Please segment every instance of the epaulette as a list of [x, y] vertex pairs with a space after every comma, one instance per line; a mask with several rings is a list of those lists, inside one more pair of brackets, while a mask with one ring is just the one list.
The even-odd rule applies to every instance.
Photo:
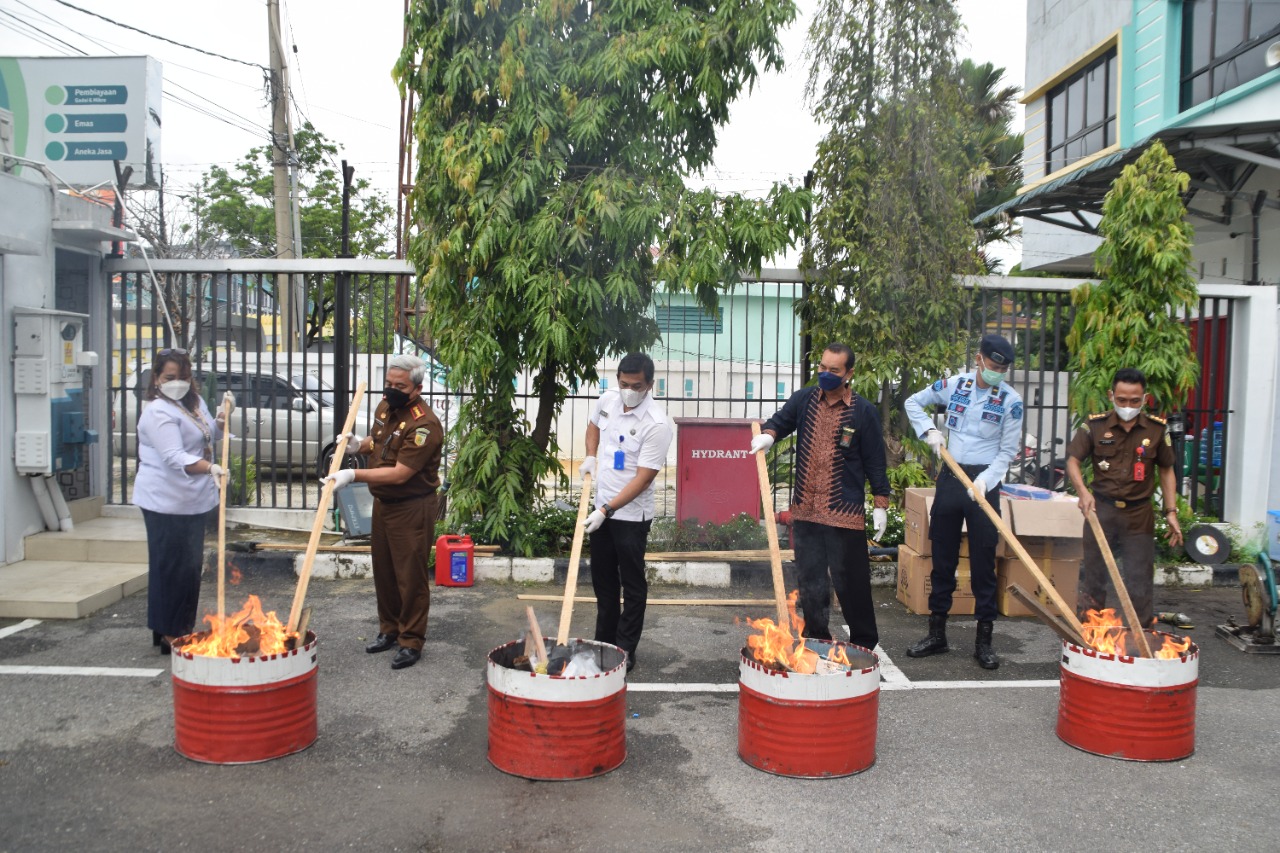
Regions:
[[1167, 425], [1167, 419], [1155, 415], [1147, 414], [1148, 418], [1153, 421], [1162, 425]]
[[1088, 420], [1092, 421], [1108, 417], [1112, 413], [1108, 412], [1098, 413], [1088, 415]]
[[423, 417], [426, 411], [421, 403], [415, 403], [411, 409], [411, 416], [416, 419]]

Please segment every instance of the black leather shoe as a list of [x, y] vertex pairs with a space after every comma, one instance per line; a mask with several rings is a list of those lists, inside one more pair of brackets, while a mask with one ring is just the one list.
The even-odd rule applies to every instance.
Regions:
[[391, 669], [400, 669], [412, 666], [420, 660], [421, 654], [420, 650], [403, 647], [402, 646], [393, 658], [391, 664]]
[[974, 656], [984, 670], [996, 670], [999, 666], [999, 658], [992, 649], [993, 623], [988, 621], [980, 621], [977, 627]]
[[626, 672], [629, 673], [637, 666], [637, 659], [634, 653], [627, 653]]
[[398, 634], [380, 634], [379, 633], [373, 641], [366, 645], [365, 650], [368, 653], [377, 653], [386, 651], [397, 646]]
[[925, 657], [940, 653], [948, 652], [949, 648], [946, 637], [945, 629], [947, 614], [931, 614], [929, 618], [929, 630], [928, 635], [908, 648], [907, 655], [914, 658]]

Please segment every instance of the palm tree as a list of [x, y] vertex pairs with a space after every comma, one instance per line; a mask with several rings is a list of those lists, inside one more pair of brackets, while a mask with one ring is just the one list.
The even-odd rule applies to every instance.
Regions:
[[[957, 68], [961, 93], [970, 108], [973, 124], [969, 154], [974, 167], [974, 194], [971, 211], [976, 215], [1013, 198], [1023, 179], [1022, 160], [1024, 142], [1022, 133], [1013, 133], [1011, 126], [1019, 89], [1015, 86], [999, 86], [1006, 70], [989, 63], [977, 64], [966, 58]], [[999, 273], [1001, 264], [986, 249], [991, 243], [1010, 243], [1020, 232], [1011, 217], [1003, 216], [986, 221], [976, 228], [975, 239], [981, 264], [988, 274]]]

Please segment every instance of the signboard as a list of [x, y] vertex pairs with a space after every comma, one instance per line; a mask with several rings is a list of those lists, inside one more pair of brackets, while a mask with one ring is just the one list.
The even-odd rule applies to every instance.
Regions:
[[45, 163], [59, 177], [76, 187], [116, 186], [114, 160], [133, 169], [128, 186], [152, 188], [157, 187], [161, 117], [162, 75], [160, 62], [148, 57], [81, 57], [25, 58], [0, 57], [0, 108], [13, 113], [14, 134], [12, 154]]

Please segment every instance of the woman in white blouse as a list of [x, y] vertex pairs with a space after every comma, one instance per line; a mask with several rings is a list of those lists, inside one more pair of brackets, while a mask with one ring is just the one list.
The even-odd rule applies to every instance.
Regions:
[[173, 639], [191, 633], [195, 629], [206, 526], [219, 503], [218, 479], [226, 474], [214, 461], [214, 449], [222, 431], [221, 415], [215, 420], [192, 382], [192, 364], [184, 349], [160, 349], [151, 370], [151, 381], [144, 399], [149, 400], [138, 421], [138, 471], [134, 485], [133, 502], [142, 509], [147, 533], [149, 560], [148, 625], [153, 633], [153, 643], [168, 655]]

